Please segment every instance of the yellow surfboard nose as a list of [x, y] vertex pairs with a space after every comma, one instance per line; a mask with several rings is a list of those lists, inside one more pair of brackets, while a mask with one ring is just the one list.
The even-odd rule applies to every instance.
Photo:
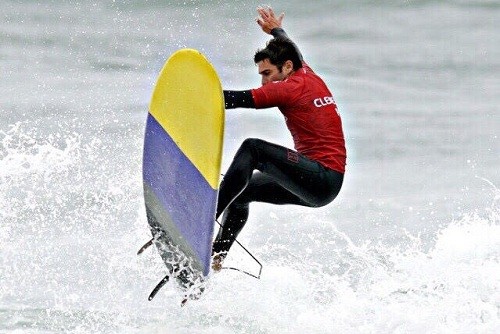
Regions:
[[222, 88], [216, 72], [213, 67], [199, 51], [192, 49], [181, 49], [171, 56], [160, 73], [149, 107], [150, 113], [167, 132], [186, 156], [201, 173], [213, 189], [217, 189], [220, 175], [221, 155], [223, 141], [224, 121], [224, 104]]

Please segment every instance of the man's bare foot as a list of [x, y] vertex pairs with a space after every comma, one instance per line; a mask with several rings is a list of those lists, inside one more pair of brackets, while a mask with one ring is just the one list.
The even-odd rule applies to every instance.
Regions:
[[213, 256], [212, 261], [212, 270], [215, 272], [220, 272], [222, 268], [222, 263], [224, 259], [225, 256], [222, 254], [217, 254]]

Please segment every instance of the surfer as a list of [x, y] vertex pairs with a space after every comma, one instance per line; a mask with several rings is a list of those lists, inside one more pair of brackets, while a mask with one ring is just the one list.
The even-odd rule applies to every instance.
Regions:
[[321, 207], [333, 201], [341, 189], [345, 172], [346, 152], [341, 120], [332, 94], [323, 81], [305, 62], [298, 48], [290, 39], [282, 27], [284, 14], [276, 16], [271, 7], [259, 7], [257, 22], [264, 32], [273, 36], [264, 49], [258, 51], [253, 57], [263, 82], [260, 88], [241, 91], [224, 90], [225, 105], [226, 109], [239, 108], [264, 108], [277, 107], [285, 117], [286, 124], [293, 138], [295, 151], [260, 139], [249, 138], [245, 140], [237, 152], [220, 185], [216, 218], [223, 214], [221, 226], [213, 245], [213, 257], [212, 268], [216, 271], [220, 270], [227, 253], [248, 219], [250, 202], [262, 202], [276, 204], [293, 204], [310, 207]]

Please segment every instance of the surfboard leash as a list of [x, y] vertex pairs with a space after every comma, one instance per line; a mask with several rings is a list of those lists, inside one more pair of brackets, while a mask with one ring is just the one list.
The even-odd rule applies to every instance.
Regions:
[[[263, 269], [263, 266], [259, 260], [244, 246], [236, 239], [235, 240], [235, 241], [259, 266], [259, 271], [257, 275], [251, 273], [242, 269], [234, 267], [224, 267], [220, 268], [223, 269], [234, 270], [242, 273], [254, 278], [259, 279], [261, 278], [261, 274]], [[223, 228], [222, 224], [216, 219], [216, 223], [221, 227], [219, 228]]]

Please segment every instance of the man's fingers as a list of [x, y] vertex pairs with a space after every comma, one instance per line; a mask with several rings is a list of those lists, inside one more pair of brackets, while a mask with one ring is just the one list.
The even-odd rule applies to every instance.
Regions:
[[278, 16], [277, 20], [280, 26], [282, 25], [282, 22], [285, 15], [286, 14], [282, 13]]
[[257, 11], [259, 15], [256, 19], [256, 21], [263, 30], [267, 33], [269, 33], [271, 29], [277, 27], [281, 27], [282, 21], [284, 17], [284, 13], [282, 13], [278, 16], [276, 16], [273, 10], [270, 6], [265, 7], [261, 6], [257, 6]]
[[267, 19], [270, 15], [269, 11], [265, 8], [259, 6], [258, 8], [257, 6], [257, 10], [259, 14], [262, 18]]
[[267, 7], [269, 15], [270, 16], [275, 16], [273, 9], [269, 6]]

